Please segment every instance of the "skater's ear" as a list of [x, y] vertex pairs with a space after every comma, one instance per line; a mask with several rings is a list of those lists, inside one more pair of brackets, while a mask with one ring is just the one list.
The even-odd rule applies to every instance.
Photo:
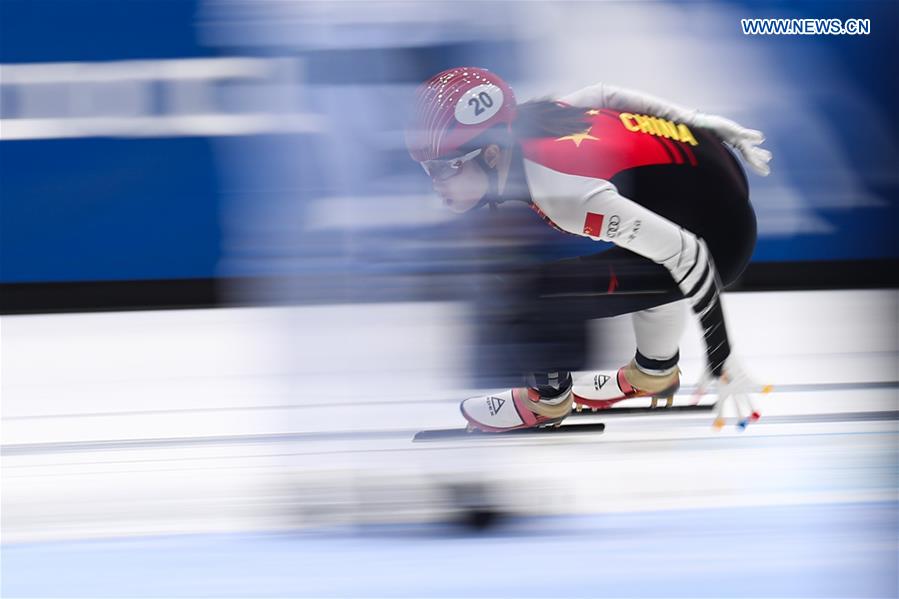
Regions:
[[496, 144], [488, 144], [483, 151], [483, 157], [484, 161], [491, 169], [496, 167], [499, 162], [501, 151], [500, 147]]

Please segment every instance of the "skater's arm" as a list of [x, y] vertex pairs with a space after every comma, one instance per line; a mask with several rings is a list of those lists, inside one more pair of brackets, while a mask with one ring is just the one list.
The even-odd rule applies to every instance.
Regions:
[[[719, 376], [724, 363], [731, 352], [719, 296], [720, 282], [712, 257], [704, 241], [689, 231], [620, 195], [612, 185], [607, 183], [598, 192], [587, 197], [583, 205], [584, 235], [611, 242], [649, 259], [667, 268], [700, 320], [703, 329], [710, 371]], [[602, 215], [601, 223], [597, 215]]]
[[702, 126], [695, 122], [699, 111], [667, 101], [655, 96], [634, 90], [615, 86], [604, 83], [599, 83], [563, 97], [560, 101], [573, 106], [589, 108], [599, 107], [622, 111], [628, 111], [645, 114], [650, 114], [690, 125]]
[[729, 119], [719, 116], [705, 113], [671, 102], [650, 94], [603, 83], [599, 83], [563, 97], [560, 101], [572, 106], [593, 108], [597, 107], [652, 115], [712, 131], [718, 138], [736, 148], [743, 156], [745, 160], [759, 175], [766, 176], [770, 171], [768, 164], [772, 157], [769, 151], [759, 147], [765, 139], [760, 131], [748, 129]]

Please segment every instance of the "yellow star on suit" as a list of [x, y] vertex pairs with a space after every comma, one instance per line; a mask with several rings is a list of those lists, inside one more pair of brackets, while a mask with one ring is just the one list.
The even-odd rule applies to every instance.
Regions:
[[600, 138], [590, 135], [591, 128], [582, 132], [557, 138], [555, 141], [562, 141], [569, 140], [574, 142], [577, 148], [582, 142], [586, 140], [597, 140]]

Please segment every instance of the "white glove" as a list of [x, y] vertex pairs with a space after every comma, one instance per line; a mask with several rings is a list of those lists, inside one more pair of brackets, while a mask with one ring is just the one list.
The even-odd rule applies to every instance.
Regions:
[[724, 412], [727, 406], [732, 403], [737, 419], [737, 427], [742, 430], [751, 422], [757, 421], [761, 416], [755, 407], [750, 396], [751, 393], [769, 393], [773, 387], [769, 385], [762, 386], [754, 381], [745, 373], [736, 357], [732, 353], [725, 362], [720, 377], [715, 377], [709, 370], [705, 373], [699, 382], [694, 399], [698, 404], [698, 399], [713, 382], [717, 382], [718, 396], [716, 417], [713, 426], [720, 430], [725, 424]]
[[697, 113], [693, 119], [694, 124], [699, 127], [712, 130], [720, 139], [729, 144], [739, 151], [746, 162], [755, 172], [762, 176], [766, 176], [771, 172], [768, 164], [772, 157], [771, 151], [758, 147], [765, 141], [764, 135], [759, 131], [745, 128], [733, 121], [719, 116], [701, 113]]

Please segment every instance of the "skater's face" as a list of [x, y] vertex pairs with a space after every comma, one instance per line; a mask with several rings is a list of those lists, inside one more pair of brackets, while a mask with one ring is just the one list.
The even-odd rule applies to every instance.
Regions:
[[487, 193], [489, 189], [489, 180], [487, 174], [478, 161], [474, 160], [483, 151], [477, 150], [449, 161], [435, 161], [430, 164], [423, 164], [427, 173], [431, 176], [434, 190], [441, 198], [445, 206], [457, 213], [463, 213], [475, 207]]

